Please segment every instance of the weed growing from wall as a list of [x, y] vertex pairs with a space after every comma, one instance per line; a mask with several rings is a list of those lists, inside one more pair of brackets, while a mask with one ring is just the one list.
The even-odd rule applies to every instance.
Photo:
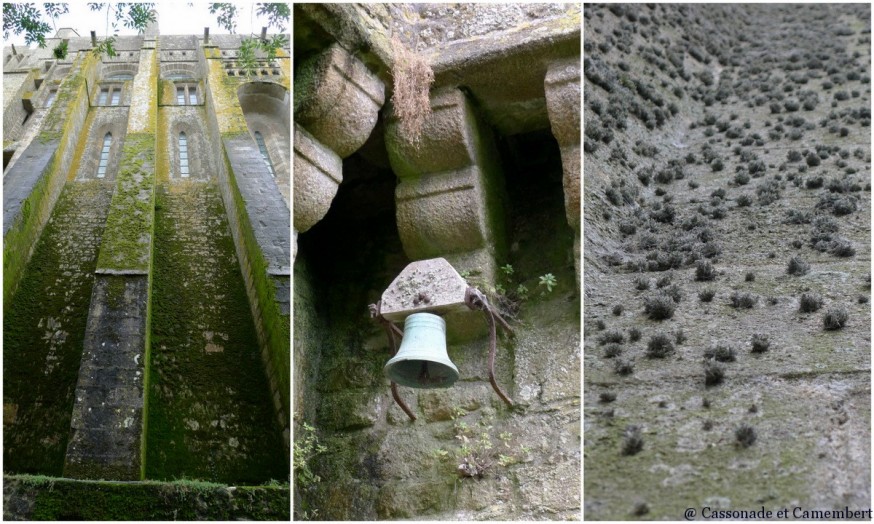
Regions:
[[423, 57], [410, 50], [396, 37], [392, 37], [391, 46], [393, 54], [394, 64], [392, 71], [394, 89], [392, 99], [393, 110], [399, 121], [401, 132], [414, 146], [418, 147], [424, 122], [431, 115], [430, 95], [430, 87], [434, 80], [434, 73]]

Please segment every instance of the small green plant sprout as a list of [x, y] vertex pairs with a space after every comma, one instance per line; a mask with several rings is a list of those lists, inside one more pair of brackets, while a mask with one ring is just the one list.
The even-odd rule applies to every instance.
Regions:
[[553, 289], [557, 286], [557, 281], [555, 276], [551, 273], [547, 273], [540, 276], [538, 285], [546, 287], [546, 293], [551, 293]]
[[56, 59], [62, 60], [66, 58], [68, 53], [68, 45], [67, 41], [61, 41], [61, 43], [53, 49], [53, 54]]
[[505, 265], [500, 267], [501, 270], [504, 275], [505, 276], [509, 278], [510, 277], [514, 274], [514, 269], [512, 265], [511, 264], [507, 264]]
[[519, 461], [515, 457], [506, 455], [500, 454], [498, 458], [498, 464], [503, 467], [509, 466], [518, 462]]
[[440, 460], [446, 459], [446, 458], [450, 456], [448, 451], [441, 448], [439, 448], [432, 451], [433, 456]]
[[471, 275], [471, 274], [470, 270], [464, 270], [460, 272], [459, 271], [459, 275], [464, 279], [467, 280]]
[[518, 296], [520, 300], [527, 300], [529, 297], [529, 291], [527, 287], [523, 284], [519, 284], [516, 289], [516, 293]]

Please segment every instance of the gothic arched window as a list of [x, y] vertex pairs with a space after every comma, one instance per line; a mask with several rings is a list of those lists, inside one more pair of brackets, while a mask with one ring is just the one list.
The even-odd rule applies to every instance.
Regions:
[[105, 136], [103, 141], [103, 145], [100, 156], [97, 173], [97, 178], [104, 178], [107, 170], [109, 155], [112, 139], [111, 133], [107, 132]]
[[189, 177], [189, 163], [187, 142], [187, 138], [184, 132], [180, 132], [179, 137], [179, 155], [180, 177]]
[[275, 177], [275, 175], [271, 160], [270, 160], [266, 146], [262, 136], [260, 132], [256, 131], [255, 130], [254, 135], [260, 152], [271, 176]]

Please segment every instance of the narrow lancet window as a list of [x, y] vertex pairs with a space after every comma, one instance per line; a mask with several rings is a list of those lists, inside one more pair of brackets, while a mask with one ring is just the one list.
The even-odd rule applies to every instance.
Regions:
[[262, 136], [260, 132], [256, 131], [255, 130], [254, 135], [261, 154], [271, 176], [275, 178], [275, 175], [273, 167], [267, 151], [265, 143]]
[[176, 91], [177, 101], [177, 105], [185, 105], [186, 103], [185, 91], [185, 87], [177, 87]]
[[107, 133], [104, 138], [103, 145], [101, 152], [97, 173], [97, 178], [103, 178], [105, 177], [108, 164], [108, 160], [112, 139], [111, 133]]
[[188, 177], [189, 175], [188, 153], [187, 146], [187, 138], [184, 132], [179, 133], [179, 151], [180, 173], [180, 177]]

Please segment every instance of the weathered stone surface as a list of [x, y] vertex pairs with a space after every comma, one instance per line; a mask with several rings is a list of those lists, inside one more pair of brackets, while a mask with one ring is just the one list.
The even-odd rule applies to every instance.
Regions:
[[451, 420], [459, 408], [469, 412], [475, 411], [486, 405], [492, 405], [497, 398], [490, 385], [478, 383], [470, 384], [460, 383], [451, 388], [440, 390], [423, 390], [418, 393], [418, 404], [427, 422], [446, 421]]
[[[326, 401], [321, 404], [317, 419], [320, 426], [337, 430], [354, 430], [372, 426], [380, 419], [385, 408], [385, 396], [383, 391], [375, 392], [371, 390], [348, 390], [341, 392], [326, 394]], [[338, 410], [334, 406], [344, 406], [344, 410]]]
[[29, 145], [16, 164], [4, 175], [3, 184], [3, 230], [4, 236], [20, 217], [22, 204], [31, 194], [35, 186], [43, 177], [48, 176], [47, 170], [58, 146], [58, 141], [54, 140], [43, 143], [37, 140]]
[[143, 276], [98, 276], [93, 292], [71, 423], [72, 432], [64, 465], [64, 475], [74, 478], [140, 480], [141, 447], [143, 425], [146, 313], [148, 294], [148, 279]]
[[437, 91], [432, 100], [432, 114], [426, 119], [418, 148], [408, 137], [402, 136], [398, 123], [390, 119], [386, 131], [386, 142], [392, 167], [401, 180], [396, 190], [398, 229], [407, 255], [414, 260], [439, 256], [450, 257], [457, 270], [482, 276], [485, 283], [494, 281], [494, 257], [504, 250], [504, 191], [490, 130], [480, 123], [465, 95], [459, 90], [454, 88]]
[[384, 102], [384, 87], [381, 81], [367, 69], [365, 65], [338, 45], [334, 45], [322, 54], [300, 65], [295, 84], [295, 121], [303, 126], [318, 140], [333, 150], [342, 158], [348, 157], [364, 144], [377, 122], [377, 114]]
[[224, 137], [223, 141], [225, 149], [254, 232], [256, 240], [268, 264], [268, 270], [289, 271], [291, 250], [289, 237], [290, 219], [288, 209], [274, 179], [270, 174], [253, 139], [247, 135], [242, 137]]
[[295, 122], [294, 127], [294, 228], [297, 233], [305, 232], [322, 219], [327, 212], [342, 180], [342, 162], [335, 152], [321, 143]]
[[575, 231], [580, 232], [581, 208], [581, 190], [580, 165], [581, 153], [579, 143], [572, 145], [562, 146], [560, 150], [561, 154], [563, 171], [563, 181], [565, 200], [565, 206], [568, 223]]
[[386, 319], [399, 322], [412, 313], [428, 311], [437, 314], [441, 314], [458, 309], [468, 309], [465, 303], [466, 291], [469, 285], [445, 259], [437, 258], [412, 262], [395, 278], [382, 295], [380, 312]]
[[[581, 89], [580, 80], [580, 62], [578, 57], [573, 59], [560, 60], [550, 64], [545, 80], [545, 91], [552, 132], [559, 143], [563, 169], [563, 183], [565, 195], [565, 206], [568, 222], [577, 233], [575, 239], [579, 237], [581, 214], [580, 141], [581, 137], [580, 110]], [[575, 262], [577, 282], [580, 282], [581, 267], [579, 257], [579, 249], [575, 246]], [[577, 246], [579, 241], [575, 240]]]
[[456, 170], [478, 162], [477, 142], [481, 131], [472, 109], [463, 92], [456, 88], [448, 88], [436, 92], [432, 95], [431, 106], [431, 114], [425, 118], [419, 142], [414, 142], [402, 134], [396, 117], [390, 115], [386, 129], [386, 142], [392, 169], [400, 178], [415, 177], [423, 174]]
[[408, 254], [412, 259], [433, 257], [441, 254], [472, 250], [483, 246], [488, 234], [483, 216], [484, 212], [477, 167], [471, 166], [460, 170], [420, 177], [411, 181], [402, 181], [397, 187], [397, 213], [400, 233]]
[[[555, 464], [529, 465], [520, 466], [514, 473], [520, 482], [519, 488], [523, 499], [522, 507], [524, 512], [532, 518], [541, 519], [565, 515], [569, 512], [579, 518], [580, 499], [579, 501], [580, 483], [579, 461], [565, 460]], [[529, 482], [524, 479], [537, 478], [537, 482]]]
[[550, 65], [545, 78], [545, 90], [548, 110], [552, 132], [558, 141], [560, 146], [579, 145], [581, 132], [580, 111], [581, 90], [580, 79], [580, 62], [579, 57], [555, 61]]

